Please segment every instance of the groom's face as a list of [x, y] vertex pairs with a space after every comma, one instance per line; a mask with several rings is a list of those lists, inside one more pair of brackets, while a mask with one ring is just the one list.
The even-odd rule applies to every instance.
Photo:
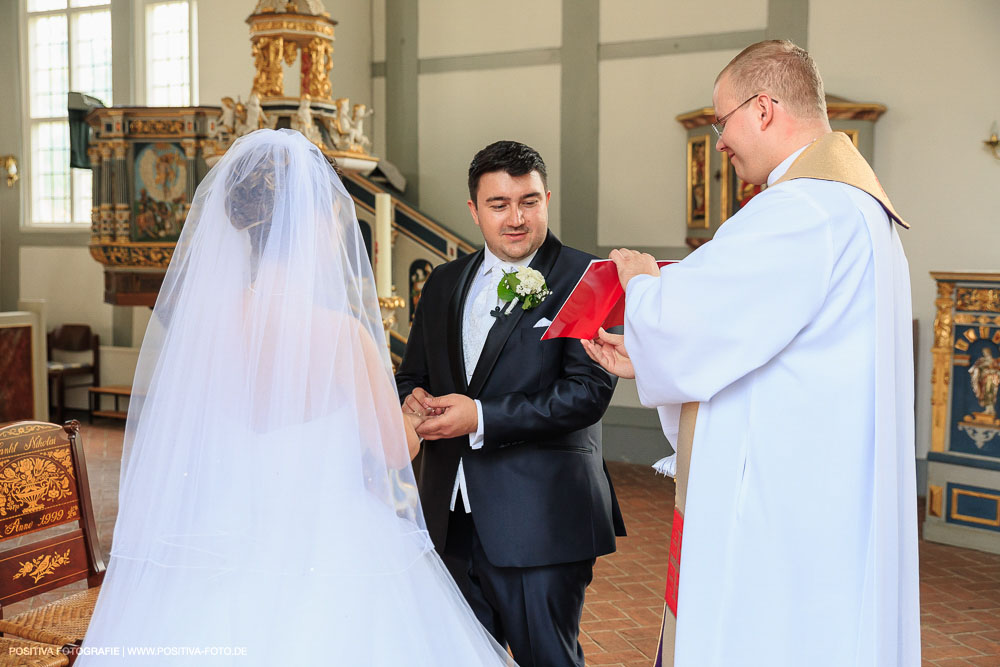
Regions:
[[535, 170], [523, 176], [513, 176], [503, 171], [485, 173], [480, 177], [476, 201], [469, 200], [468, 205], [475, 223], [480, 228], [487, 246], [501, 260], [513, 262], [520, 260], [534, 252], [544, 242], [547, 232], [548, 218], [547, 207], [552, 192], [547, 191], [539, 173]]

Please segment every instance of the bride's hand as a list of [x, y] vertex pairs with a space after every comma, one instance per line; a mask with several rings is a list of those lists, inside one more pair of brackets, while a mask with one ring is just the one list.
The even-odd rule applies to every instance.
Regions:
[[407, 442], [409, 458], [412, 461], [420, 451], [420, 440], [416, 433], [417, 427], [428, 418], [424, 412], [413, 412], [407, 411], [404, 406], [403, 414], [405, 423], [407, 427]]

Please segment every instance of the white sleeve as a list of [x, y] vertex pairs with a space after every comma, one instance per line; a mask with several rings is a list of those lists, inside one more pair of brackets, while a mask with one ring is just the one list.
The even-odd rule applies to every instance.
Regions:
[[476, 405], [478, 422], [476, 433], [469, 433], [469, 440], [470, 448], [475, 450], [483, 448], [484, 442], [483, 411], [481, 403], [478, 399], [474, 401]]
[[829, 215], [793, 181], [768, 190], [754, 198], [746, 208], [723, 225], [714, 238], [683, 261], [663, 268], [659, 277], [639, 276], [629, 281], [626, 292], [625, 343], [635, 369], [641, 404], [652, 407], [708, 400], [724, 388], [775, 357], [818, 313], [827, 295], [833, 263], [833, 246]]

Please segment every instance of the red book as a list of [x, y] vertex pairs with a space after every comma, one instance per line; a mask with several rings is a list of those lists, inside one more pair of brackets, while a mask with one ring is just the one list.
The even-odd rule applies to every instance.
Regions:
[[[618, 278], [617, 268], [611, 260], [592, 260], [590, 264], [542, 336], [542, 340], [563, 337], [581, 339], [591, 339], [595, 337], [599, 328], [609, 328], [623, 325], [624, 321], [625, 295]], [[657, 261], [657, 266], [662, 267], [674, 263], [674, 261]]]

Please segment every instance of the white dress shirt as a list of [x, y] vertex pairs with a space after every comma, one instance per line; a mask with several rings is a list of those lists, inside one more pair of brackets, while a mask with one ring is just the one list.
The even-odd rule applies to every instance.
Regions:
[[[497, 319], [490, 313], [502, 303], [497, 294], [497, 288], [504, 273], [528, 266], [536, 252], [516, 262], [505, 262], [496, 257], [488, 248], [484, 246], [484, 258], [469, 289], [463, 310], [462, 340], [467, 383], [471, 381], [488, 333]], [[460, 460], [450, 505], [450, 510], [455, 511], [457, 498], [460, 491], [464, 507], [466, 513], [472, 513], [467, 490], [463, 462]], [[483, 445], [484, 439], [482, 406], [480, 400], [475, 400], [477, 411], [477, 432], [469, 434], [470, 449], [480, 449]]]

